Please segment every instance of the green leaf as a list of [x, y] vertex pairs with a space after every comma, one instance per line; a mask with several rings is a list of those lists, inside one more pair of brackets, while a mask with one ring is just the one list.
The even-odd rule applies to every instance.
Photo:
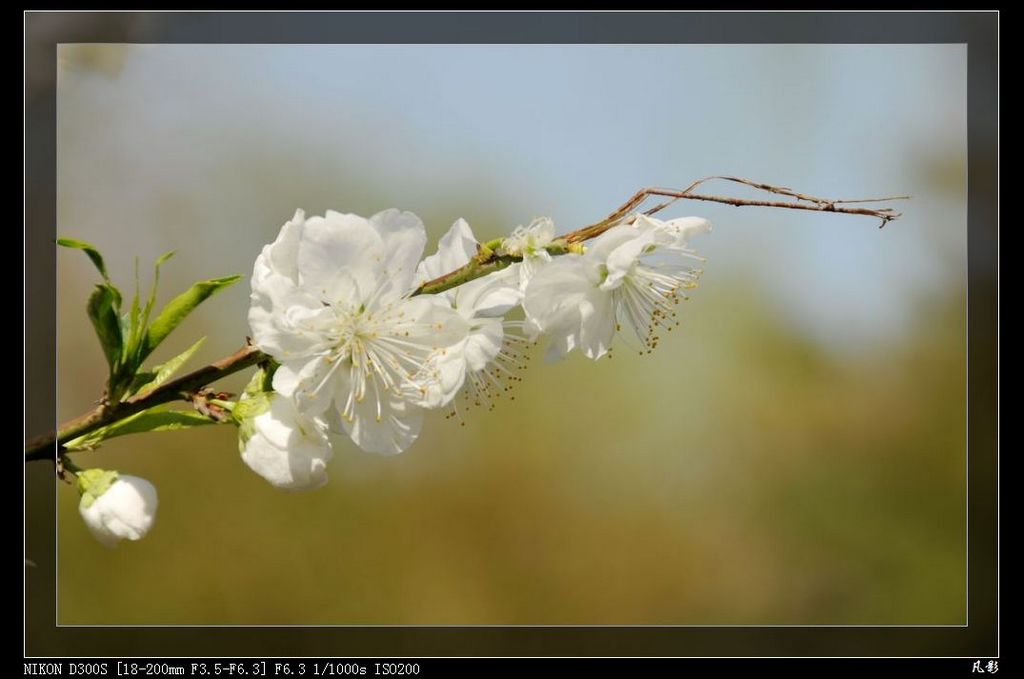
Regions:
[[110, 368], [111, 374], [115, 372], [120, 362], [122, 347], [122, 331], [118, 314], [121, 301], [120, 293], [110, 284], [99, 284], [88, 300], [87, 313], [93, 325]]
[[156, 259], [154, 265], [154, 270], [153, 281], [149, 297], [142, 313], [142, 327], [146, 327], [149, 323], [152, 311], [155, 304], [159, 283], [160, 271], [161, 265], [172, 257], [175, 253], [173, 250], [165, 253]]
[[[116, 400], [134, 371], [134, 366], [128, 367], [125, 360], [129, 349], [133, 344], [132, 340], [135, 329], [132, 323], [133, 317], [138, 315], [135, 309], [137, 302], [133, 302], [133, 311], [129, 314], [121, 315], [122, 294], [110, 279], [102, 256], [93, 244], [70, 238], [58, 238], [57, 245], [64, 247], [83, 250], [100, 273], [104, 282], [98, 285], [87, 302], [87, 313], [93, 325], [109, 367], [108, 394], [111, 398]], [[127, 381], [125, 377], [125, 372], [129, 373]]]
[[197, 282], [191, 286], [188, 290], [169, 302], [152, 322], [149, 327], [142, 347], [139, 356], [140, 361], [150, 354], [199, 304], [220, 290], [238, 281], [242, 277], [239, 275], [225, 277]]
[[132, 395], [143, 395], [152, 391], [172, 377], [194, 354], [207, 338], [203, 337], [183, 352], [164, 363], [155, 367], [151, 372], [141, 372], [136, 375], [136, 382], [139, 386], [133, 386]]
[[94, 448], [107, 439], [125, 435], [146, 432], [169, 431], [212, 425], [218, 423], [197, 412], [167, 410], [165, 405], [157, 407], [138, 413], [67, 442], [63, 446], [70, 450]]
[[110, 279], [107, 272], [103, 258], [97, 248], [91, 244], [77, 239], [67, 238], [58, 238], [56, 243], [60, 246], [70, 248], [83, 250], [95, 266], [102, 276], [105, 282], [110, 283]]
[[151, 383], [155, 379], [156, 375], [155, 370], [160, 367], [158, 366], [152, 370], [144, 371], [140, 370], [134, 375], [132, 380], [125, 392], [122, 400], [125, 400], [140, 393], [142, 389]]
[[[140, 303], [140, 294], [138, 258], [134, 259], [134, 278], [135, 286], [130, 311], [122, 318], [122, 331], [125, 337], [123, 355], [123, 363], [129, 373], [134, 373], [140, 366], [134, 361], [144, 329], [140, 322], [142, 311]], [[124, 330], [127, 323], [127, 331]]]
[[143, 314], [144, 322], [148, 323], [153, 306], [154, 306], [159, 282], [159, 275], [161, 265], [172, 257], [176, 253], [173, 251], [169, 251], [156, 259], [154, 265], [154, 276], [150, 296], [148, 300]]
[[[122, 318], [123, 334], [125, 338], [123, 352], [123, 362], [126, 373], [133, 376], [132, 385], [141, 384], [138, 373], [146, 356], [146, 339], [147, 329], [158, 290], [160, 269], [161, 265], [175, 253], [171, 251], [164, 254], [157, 258], [154, 265], [154, 274], [149, 295], [144, 308], [141, 303], [138, 269], [138, 260], [135, 261], [135, 291], [130, 312]], [[140, 373], [144, 377], [149, 373]], [[133, 391], [130, 387], [128, 391]]]

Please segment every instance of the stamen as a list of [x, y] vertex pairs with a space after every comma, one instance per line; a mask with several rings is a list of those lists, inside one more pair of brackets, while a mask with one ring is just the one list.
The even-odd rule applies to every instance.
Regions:
[[[505, 332], [501, 347], [492, 360], [481, 370], [468, 372], [462, 388], [453, 403], [452, 411], [447, 415], [447, 419], [460, 419], [460, 425], [464, 426], [463, 410], [479, 407], [494, 410], [497, 400], [504, 394], [512, 391], [516, 383], [521, 382], [523, 378], [517, 373], [528, 368], [529, 357], [525, 352], [526, 348], [536, 344], [508, 331], [521, 329], [523, 325], [522, 321], [503, 321], [502, 325]], [[463, 402], [462, 409], [456, 404], [460, 398]], [[510, 395], [510, 401], [516, 398]]]
[[[613, 293], [617, 314], [627, 321], [643, 344], [638, 353], [649, 354], [660, 344], [660, 330], [669, 331], [678, 324], [675, 307], [681, 299], [686, 300], [686, 296], [680, 294], [680, 290], [696, 287], [699, 271], [676, 265], [642, 265], [638, 264]], [[621, 329], [618, 323], [615, 328]]]

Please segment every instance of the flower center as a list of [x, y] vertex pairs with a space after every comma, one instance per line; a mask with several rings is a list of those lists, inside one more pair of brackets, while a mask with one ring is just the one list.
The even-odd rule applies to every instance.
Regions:
[[354, 308], [335, 307], [335, 321], [330, 335], [333, 341], [328, 360], [333, 363], [330, 373], [337, 369], [347, 369], [349, 374], [349, 394], [340, 414], [349, 421], [353, 421], [355, 408], [368, 397], [375, 403], [377, 421], [382, 420], [383, 404], [389, 397], [402, 395], [403, 391], [424, 369], [431, 352], [430, 346], [409, 339], [416, 323], [409, 321], [400, 303], [376, 308], [364, 305]]

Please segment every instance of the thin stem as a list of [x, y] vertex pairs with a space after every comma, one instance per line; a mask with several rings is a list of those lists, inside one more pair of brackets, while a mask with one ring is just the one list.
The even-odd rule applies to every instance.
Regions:
[[207, 385], [229, 375], [240, 371], [268, 358], [254, 346], [248, 344], [233, 354], [159, 387], [151, 392], [116, 403], [102, 403], [94, 409], [61, 425], [58, 430], [32, 439], [26, 443], [26, 461], [39, 460], [54, 460], [59, 454], [61, 445], [71, 440], [129, 416], [155, 406], [179, 400], [191, 400], [195, 394]]
[[[574, 245], [598, 236], [614, 226], [633, 221], [635, 210], [651, 197], [668, 198], [646, 210], [642, 214], [653, 215], [679, 200], [696, 200], [736, 206], [767, 207], [868, 216], [881, 220], [881, 227], [899, 217], [900, 213], [889, 208], [855, 207], [859, 204], [908, 199], [908, 195], [858, 200], [832, 200], [799, 193], [787, 188], [732, 176], [710, 176], [696, 181], [682, 190], [647, 188], [639, 191], [603, 220], [581, 228], [557, 239], [546, 247], [551, 255], [563, 255], [573, 250]], [[146, 394], [115, 403], [102, 403], [93, 410], [61, 425], [57, 431], [35, 438], [26, 443], [26, 461], [39, 460], [57, 461], [64, 443], [128, 416], [158, 405], [178, 400], [191, 401], [210, 383], [271, 358], [248, 344], [231, 355], [166, 384]], [[466, 265], [423, 284], [411, 295], [436, 294], [505, 268], [521, 260], [520, 256], [503, 251], [500, 238], [479, 246], [477, 254]], [[714, 180], [741, 184], [776, 195], [786, 196], [793, 200], [763, 200], [694, 193], [695, 188]]]
[[[908, 195], [858, 200], [833, 200], [801, 194], [785, 188], [732, 176], [712, 176], [698, 180], [683, 190], [656, 188], [646, 188], [639, 191], [603, 220], [574, 231], [555, 241], [547, 249], [551, 255], [567, 254], [570, 245], [595, 238], [614, 226], [631, 221], [630, 215], [651, 196], [670, 198], [644, 211], [645, 215], [654, 215], [679, 200], [696, 200], [736, 206], [766, 207], [867, 216], [881, 220], [880, 228], [902, 215], [891, 208], [846, 207], [855, 204], [909, 199]], [[482, 248], [478, 255], [461, 268], [424, 283], [413, 294], [437, 293], [508, 266], [522, 258], [503, 252], [499, 245], [492, 241]], [[795, 199], [788, 201], [753, 199], [694, 193], [696, 187], [713, 180], [719, 180], [742, 184], [774, 194], [788, 196]]]

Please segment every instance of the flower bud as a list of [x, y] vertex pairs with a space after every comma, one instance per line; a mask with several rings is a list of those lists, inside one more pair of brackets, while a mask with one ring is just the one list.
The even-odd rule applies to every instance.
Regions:
[[99, 469], [88, 469], [77, 474], [77, 485], [81, 496], [79, 511], [86, 525], [95, 538], [107, 547], [115, 547], [121, 539], [138, 540], [147, 534], [154, 522], [158, 501], [156, 489], [150, 482], [142, 478]]
[[[240, 450], [242, 459], [251, 469], [278, 488], [295, 491], [316, 489], [327, 482], [326, 464], [332, 458], [332, 449], [327, 433], [327, 426], [319, 419], [300, 414], [289, 398], [271, 392], [267, 392], [256, 398], [244, 399], [239, 403], [245, 405], [239, 410], [247, 415], [240, 423]], [[264, 405], [254, 408], [246, 407], [260, 402]]]

